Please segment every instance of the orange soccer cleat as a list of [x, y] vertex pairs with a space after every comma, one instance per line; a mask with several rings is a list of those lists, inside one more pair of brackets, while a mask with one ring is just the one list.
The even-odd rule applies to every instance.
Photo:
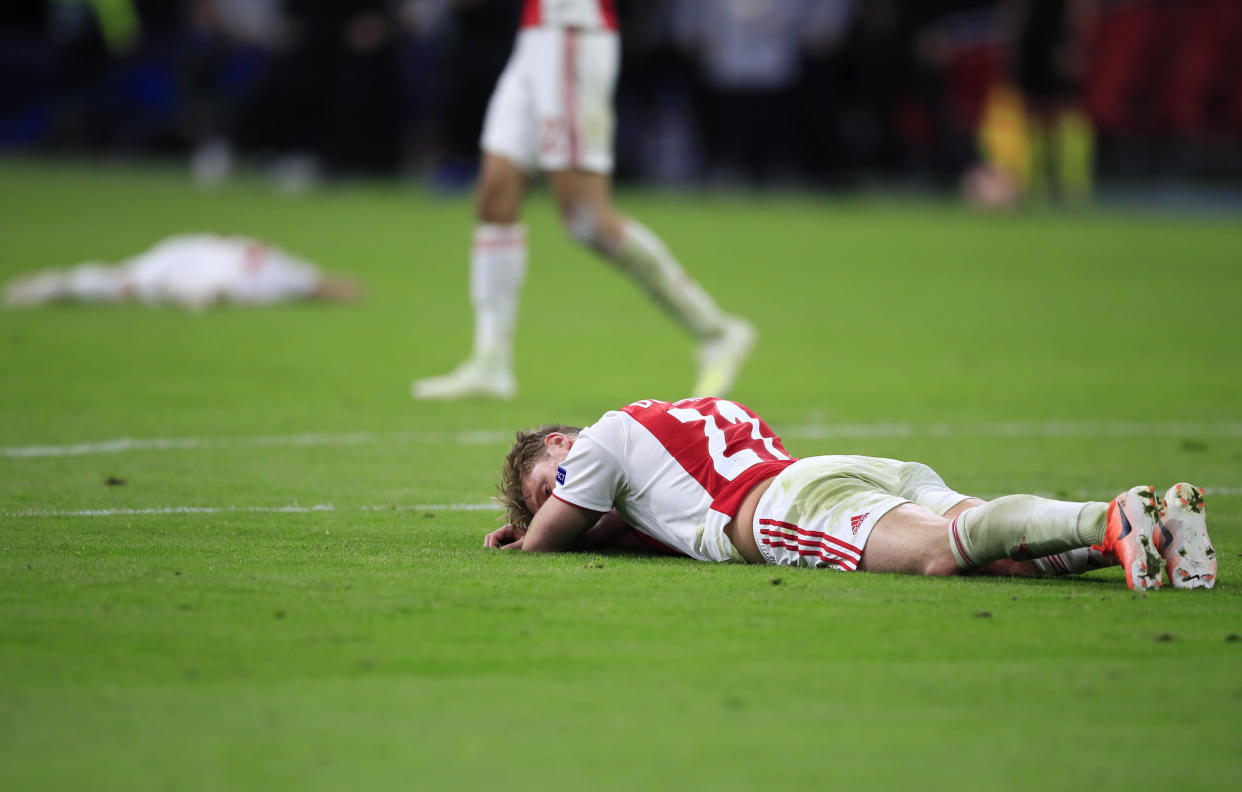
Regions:
[[1153, 536], [1159, 513], [1153, 486], [1135, 486], [1118, 496], [1108, 505], [1105, 538], [1101, 544], [1092, 546], [1107, 557], [1112, 558], [1125, 570], [1127, 584], [1131, 590], [1158, 588], [1161, 584], [1160, 573], [1163, 560], [1156, 550]]

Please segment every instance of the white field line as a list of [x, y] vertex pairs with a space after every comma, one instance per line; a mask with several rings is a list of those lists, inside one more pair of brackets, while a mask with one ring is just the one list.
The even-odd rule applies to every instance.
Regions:
[[269, 436], [205, 438], [200, 437], [164, 438], [120, 438], [102, 441], [59, 445], [0, 447], [0, 457], [19, 458], [54, 457], [117, 453], [133, 451], [194, 450], [217, 448], [312, 447], [357, 446], [388, 444], [448, 444], [469, 445], [506, 443], [514, 436], [512, 431], [472, 430], [459, 432], [416, 432], [394, 433], [355, 432], [347, 433], [309, 433]]
[[[366, 505], [352, 509], [339, 509], [331, 504], [319, 504], [311, 506], [292, 505], [275, 507], [253, 506], [185, 506], [142, 508], [111, 508], [68, 510], [29, 510], [0, 512], [1, 519], [63, 517], [88, 517], [244, 513], [300, 514], [329, 512], [342, 513], [353, 511], [365, 512], [384, 511], [407, 512], [499, 511], [499, 505], [492, 503], [450, 503], [446, 504], [421, 504], [408, 506], [390, 505]], [[1210, 486], [1205, 488], [1207, 494], [1214, 496], [1242, 496], [1242, 486]], [[1002, 493], [986, 494], [980, 496], [986, 499], [998, 498]], [[1094, 493], [1078, 492], [1075, 497], [1087, 498]], [[1053, 493], [1035, 493], [1051, 499], [1059, 496]]]
[[[1179, 422], [1175, 423], [1050, 421], [1042, 422], [941, 423], [926, 425], [903, 423], [863, 423], [809, 424], [787, 427], [778, 433], [785, 439], [809, 440], [839, 438], [904, 438], [908, 437], [953, 438], [975, 437], [986, 438], [1057, 437], [1084, 438], [1140, 437], [1242, 438], [1242, 422]], [[369, 432], [321, 433], [244, 437], [119, 438], [109, 440], [68, 444], [0, 447], [0, 458], [32, 458], [74, 456], [142, 451], [197, 450], [220, 448], [325, 447], [381, 445], [483, 445], [508, 443], [514, 433], [509, 430], [471, 430], [455, 432], [408, 432], [386, 433]]]
[[[139, 508], [111, 508], [68, 510], [27, 510], [7, 512], [0, 512], [0, 518], [83, 517], [237, 513], [290, 513], [297, 514], [346, 511], [337, 508], [331, 504], [318, 504], [311, 506], [294, 505], [273, 507], [257, 506], [186, 506]], [[454, 504], [430, 504], [411, 506], [362, 506], [355, 511], [488, 511], [499, 510], [500, 506], [490, 503], [458, 503]]]

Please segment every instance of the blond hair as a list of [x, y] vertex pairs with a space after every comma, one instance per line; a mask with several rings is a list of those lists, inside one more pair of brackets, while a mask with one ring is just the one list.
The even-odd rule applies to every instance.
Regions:
[[560, 433], [576, 437], [582, 429], [565, 425], [549, 424], [527, 431], [518, 430], [515, 435], [515, 440], [504, 462], [497, 500], [506, 510], [506, 521], [511, 525], [527, 527], [534, 515], [526, 505], [522, 491], [523, 480], [537, 462], [548, 456], [544, 440], [551, 433]]

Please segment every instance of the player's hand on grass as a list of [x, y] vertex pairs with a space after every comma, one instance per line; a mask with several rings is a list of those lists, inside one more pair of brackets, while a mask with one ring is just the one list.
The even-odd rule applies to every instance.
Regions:
[[485, 537], [484, 544], [485, 548], [521, 549], [526, 530], [522, 527], [509, 524], [490, 533]]

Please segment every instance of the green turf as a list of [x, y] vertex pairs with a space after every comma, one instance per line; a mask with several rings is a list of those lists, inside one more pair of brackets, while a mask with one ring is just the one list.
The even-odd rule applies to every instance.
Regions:
[[[691, 385], [693, 346], [622, 277], [569, 244], [542, 194], [528, 208], [532, 257], [519, 334], [520, 397], [512, 403], [415, 404], [406, 394], [410, 379], [448, 369], [469, 348], [466, 249], [471, 223], [468, 202], [401, 185], [352, 185], [285, 199], [252, 182], [199, 193], [173, 170], [0, 161], [0, 278], [32, 268], [127, 256], [174, 232], [218, 230], [261, 236], [368, 284], [360, 305], [211, 311], [79, 306], [0, 314], [0, 789], [686, 789], [1236, 788], [1242, 758], [1242, 238], [1237, 221], [1099, 211], [985, 217], [939, 202], [621, 194], [621, 203], [659, 232], [722, 304], [754, 319], [762, 341], [733, 395], [766, 416], [795, 455], [853, 451], [927, 461], [962, 491], [1105, 499], [1136, 482], [1205, 484], [1222, 575], [1215, 591], [1131, 594], [1115, 570], [1062, 580], [924, 579], [593, 555], [531, 557], [479, 549], [495, 513], [446, 508], [488, 500], [509, 429], [551, 419], [583, 423], [638, 397], [678, 398]], [[53, 455], [49, 449], [128, 438], [141, 444], [130, 450]]]

